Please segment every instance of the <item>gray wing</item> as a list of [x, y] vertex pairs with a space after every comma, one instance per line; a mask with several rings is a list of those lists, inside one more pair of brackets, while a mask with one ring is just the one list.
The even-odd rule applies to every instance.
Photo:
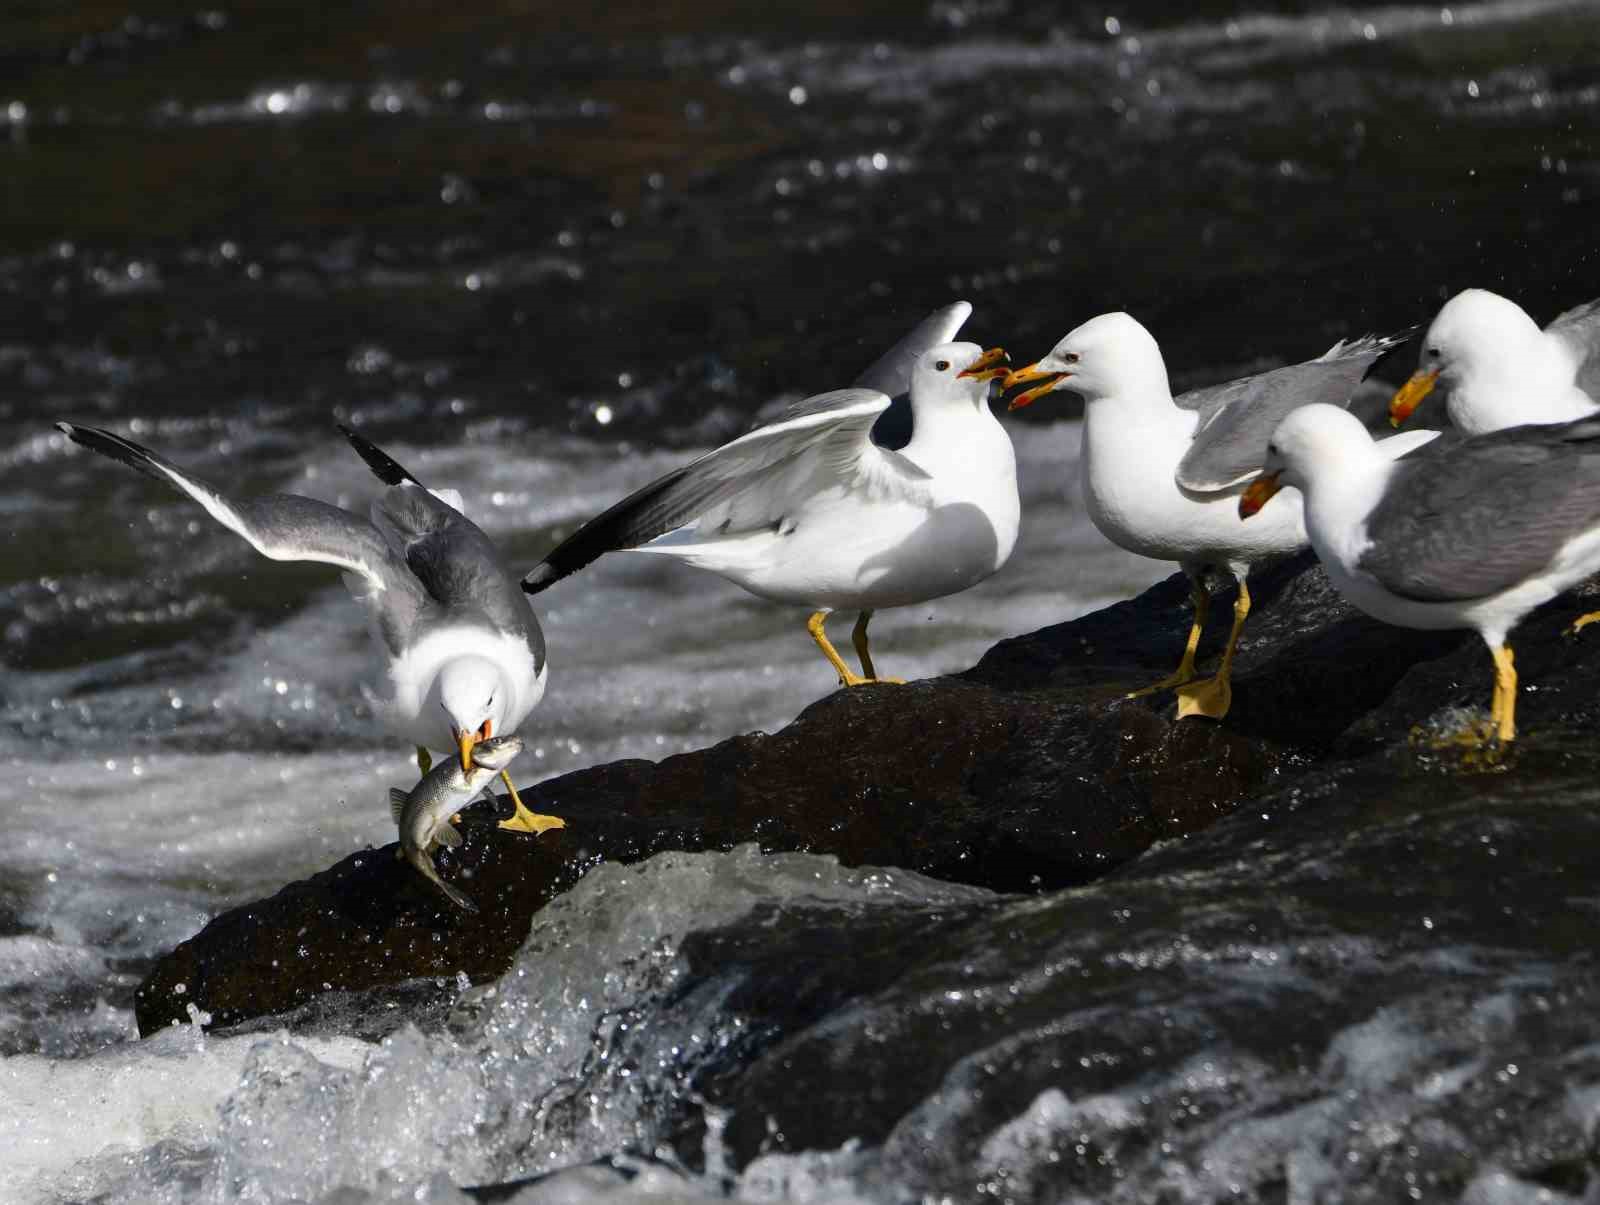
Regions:
[[1600, 421], [1586, 419], [1567, 425], [1518, 427], [1463, 441], [1436, 454], [1403, 461], [1397, 467], [1383, 498], [1367, 519], [1367, 534], [1373, 543], [1358, 564], [1397, 596], [1426, 602], [1459, 601], [1485, 597], [1516, 584], [1546, 567], [1566, 542], [1600, 522]]
[[336, 565], [361, 579], [360, 596], [373, 612], [383, 638], [391, 651], [398, 648], [430, 602], [421, 585], [373, 524], [336, 506], [296, 495], [274, 494], [246, 500], [233, 500], [139, 444], [104, 430], [60, 422], [57, 426], [75, 442], [174, 487], [199, 503], [213, 518], [271, 560], [306, 561]]
[[892, 398], [909, 392], [912, 368], [918, 356], [934, 347], [953, 341], [972, 311], [972, 306], [967, 301], [958, 301], [933, 312], [881, 356], [852, 382], [853, 387], [878, 391]]
[[441, 619], [465, 612], [479, 612], [501, 631], [523, 637], [534, 652], [536, 667], [545, 664], [545, 643], [536, 618], [490, 537], [455, 507], [435, 493], [375, 444], [341, 424], [339, 429], [377, 477], [391, 487], [372, 506], [372, 521], [402, 558], [424, 591], [447, 612]]
[[1578, 364], [1577, 385], [1595, 401], [1600, 403], [1600, 298], [1571, 309], [1561, 314], [1546, 327], [1546, 332], [1561, 340], [1575, 356]]
[[533, 594], [580, 569], [607, 552], [636, 547], [693, 522], [708, 511], [777, 476], [799, 455], [831, 438], [839, 455], [844, 451], [836, 446], [845, 440], [866, 449], [870, 422], [889, 405], [890, 399], [878, 390], [851, 388], [818, 395], [794, 404], [778, 422], [757, 429], [646, 485], [579, 528], [524, 577], [521, 589]]
[[1349, 342], [1341, 341], [1319, 358], [1184, 394], [1174, 401], [1181, 408], [1200, 412], [1192, 445], [1177, 467], [1176, 480], [1182, 488], [1202, 492], [1222, 490], [1258, 475], [1272, 434], [1285, 415], [1302, 405], [1321, 402], [1344, 407], [1369, 369], [1382, 355], [1409, 339], [1411, 332], [1390, 336], [1368, 336]]
[[876, 390], [889, 396], [892, 402], [872, 427], [871, 440], [878, 446], [890, 449], [904, 448], [910, 442], [915, 427], [909, 396], [911, 374], [915, 359], [932, 348], [953, 341], [973, 309], [969, 302], [959, 301], [932, 313], [878, 359], [851, 384], [856, 387]]

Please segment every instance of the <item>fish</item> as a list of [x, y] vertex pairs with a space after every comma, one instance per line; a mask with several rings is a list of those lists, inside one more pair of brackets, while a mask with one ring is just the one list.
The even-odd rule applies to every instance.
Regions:
[[460, 758], [445, 757], [408, 792], [394, 787], [390, 792], [391, 812], [399, 828], [399, 856], [411, 864], [454, 904], [475, 915], [480, 909], [468, 896], [439, 877], [430, 853], [437, 844], [457, 848], [463, 839], [450, 820], [480, 792], [524, 749], [522, 739], [514, 734], [477, 741], [472, 750], [472, 769], [463, 771]]

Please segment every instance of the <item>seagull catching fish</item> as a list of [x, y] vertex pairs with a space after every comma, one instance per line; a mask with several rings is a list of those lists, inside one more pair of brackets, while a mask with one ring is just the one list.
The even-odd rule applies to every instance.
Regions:
[[[289, 493], [234, 500], [145, 447], [108, 431], [64, 422], [56, 425], [73, 441], [177, 489], [197, 502], [217, 521], [271, 560], [321, 562], [344, 569], [346, 586], [366, 606], [371, 628], [387, 656], [386, 727], [416, 745], [420, 771], [428, 771], [428, 748], [448, 748], [470, 770], [474, 744], [492, 736], [512, 734], [543, 697], [547, 673], [545, 646], [538, 620], [486, 534], [461, 513], [448, 491], [430, 492], [368, 441], [345, 432], [390, 488], [372, 504], [370, 520], [324, 502]], [[558, 818], [529, 813], [512, 788], [514, 813], [501, 827], [535, 833], [563, 824]]]
[[497, 775], [506, 776], [509, 764], [524, 748], [520, 737], [510, 735], [488, 737], [476, 745], [472, 767], [465, 769], [459, 761], [450, 757], [431, 769], [411, 791], [390, 789], [390, 808], [399, 830], [398, 857], [409, 862], [457, 906], [475, 914], [479, 909], [469, 897], [440, 877], [430, 855], [436, 846], [458, 847], [463, 840], [451, 822], [457, 813], [489, 785]]

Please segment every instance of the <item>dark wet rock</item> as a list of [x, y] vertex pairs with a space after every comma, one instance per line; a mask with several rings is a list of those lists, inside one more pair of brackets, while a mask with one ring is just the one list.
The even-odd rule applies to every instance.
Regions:
[[[725, 850], [752, 840], [767, 850], [832, 854], [848, 865], [894, 866], [1003, 892], [1050, 890], [1087, 883], [1133, 861], [1156, 843], [1196, 834], [1249, 801], [1251, 815], [1287, 789], [1339, 793], [1344, 774], [1359, 766], [1366, 807], [1392, 796], [1409, 807], [1483, 788], [1449, 770], [1421, 771], [1441, 756], [1411, 750], [1410, 731], [1453, 705], [1484, 706], [1490, 685], [1489, 657], [1471, 634], [1405, 632], [1365, 619], [1341, 601], [1307, 556], [1261, 573], [1237, 668], [1234, 711], [1225, 723], [1174, 720], [1170, 694], [1124, 702], [1121, 693], [1165, 674], [1175, 663], [1189, 621], [1182, 578], [1172, 578], [1133, 600], [996, 646], [970, 672], [950, 678], [834, 693], [776, 734], [748, 734], [659, 762], [623, 761], [564, 775], [523, 792], [531, 807], [567, 817], [569, 827], [534, 839], [495, 830], [485, 812], [470, 815], [462, 849], [438, 854], [441, 871], [481, 905], [477, 917], [459, 914], [386, 848], [361, 852], [269, 898], [225, 913], [158, 963], [136, 993], [141, 1033], [187, 1018], [193, 1004], [224, 1026], [301, 1007], [320, 995], [387, 988], [415, 979], [486, 982], [507, 968], [536, 910], [602, 860], [638, 861], [665, 850]], [[1572, 640], [1561, 632], [1585, 601], [1569, 596], [1534, 618], [1513, 638], [1525, 689], [1519, 714], [1527, 738], [1510, 754], [1508, 784], [1586, 736], [1593, 720], [1600, 637]], [[1214, 653], [1226, 624], [1227, 596], [1220, 598], [1207, 646]]]
[[[1399, 748], [1310, 770], [1200, 835], [1164, 846], [1087, 888], [999, 901], [950, 917], [885, 913], [869, 924], [818, 907], [808, 923], [745, 925], [690, 936], [684, 991], [711, 999], [758, 1039], [698, 1070], [694, 1090], [729, 1120], [722, 1137], [737, 1168], [764, 1152], [833, 1151], [850, 1142], [880, 1153], [900, 1199], [1055, 1201], [1242, 1200], [1399, 1201], [1420, 1185], [1429, 1199], [1456, 1200], [1485, 1167], [1586, 1200], [1600, 1183], [1591, 1093], [1600, 1082], [1600, 982], [1593, 869], [1600, 857], [1599, 753], [1572, 731], [1549, 746], [1535, 738], [1513, 766], [1465, 776]], [[693, 1164], [703, 1146], [703, 1112], [684, 1110], [679, 1150]]]

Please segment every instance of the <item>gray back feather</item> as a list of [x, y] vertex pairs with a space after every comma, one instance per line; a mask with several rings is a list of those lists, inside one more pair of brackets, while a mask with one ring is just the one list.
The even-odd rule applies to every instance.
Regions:
[[1178, 466], [1175, 479], [1182, 488], [1206, 493], [1224, 489], [1259, 474], [1273, 430], [1289, 412], [1305, 404], [1326, 403], [1344, 407], [1372, 365], [1385, 353], [1408, 339], [1409, 333], [1393, 336], [1370, 336], [1337, 345], [1321, 358], [1186, 393], [1174, 401], [1180, 408], [1199, 411], [1197, 430], [1190, 448]]
[[435, 620], [446, 624], [458, 618], [483, 615], [499, 630], [523, 638], [534, 653], [536, 667], [545, 664], [545, 645], [539, 626], [512, 573], [504, 565], [492, 540], [473, 522], [420, 485], [410, 482], [389, 488], [372, 506], [373, 522], [401, 554], [411, 574], [442, 612]]
[[1593, 400], [1600, 404], [1600, 298], [1573, 308], [1561, 314], [1546, 327], [1547, 333], [1561, 340], [1573, 354], [1578, 364], [1576, 384]]
[[1396, 596], [1428, 602], [1471, 600], [1495, 594], [1546, 568], [1565, 543], [1600, 522], [1600, 421], [1587, 419], [1563, 426], [1524, 426], [1473, 438], [1397, 465], [1386, 494], [1367, 519], [1367, 533], [1373, 544], [1358, 563]]

